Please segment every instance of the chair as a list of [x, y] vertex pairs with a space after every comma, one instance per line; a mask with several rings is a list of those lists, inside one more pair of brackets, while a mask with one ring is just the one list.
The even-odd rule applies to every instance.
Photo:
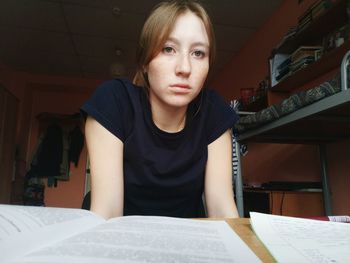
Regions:
[[83, 199], [82, 206], [81, 208], [86, 210], [90, 210], [91, 196], [91, 191], [90, 191], [88, 192], [87, 192]]

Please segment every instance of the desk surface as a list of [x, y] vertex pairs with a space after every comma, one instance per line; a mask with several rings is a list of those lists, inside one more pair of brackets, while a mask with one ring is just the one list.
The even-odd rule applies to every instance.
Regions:
[[260, 259], [264, 262], [276, 262], [274, 259], [262, 243], [255, 234], [252, 229], [248, 218], [238, 218], [236, 219], [225, 219], [225, 220], [230, 226], [240, 237]]

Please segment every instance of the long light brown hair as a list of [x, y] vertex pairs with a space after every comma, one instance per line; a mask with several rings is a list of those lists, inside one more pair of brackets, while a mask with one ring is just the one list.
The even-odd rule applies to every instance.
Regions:
[[174, 0], [172, 1], [162, 2], [155, 6], [155, 7], [150, 14], [144, 25], [140, 36], [138, 48], [136, 55], [137, 68], [135, 76], [133, 80], [134, 84], [145, 88], [148, 93], [149, 88], [149, 84], [145, 68], [151, 61], [161, 50], [164, 44], [169, 36], [178, 17], [188, 11], [192, 12], [196, 15], [203, 21], [209, 40], [209, 65], [212, 66], [215, 56], [215, 52], [216, 48], [215, 37], [212, 24], [208, 14], [204, 8], [199, 2], [192, 0]]

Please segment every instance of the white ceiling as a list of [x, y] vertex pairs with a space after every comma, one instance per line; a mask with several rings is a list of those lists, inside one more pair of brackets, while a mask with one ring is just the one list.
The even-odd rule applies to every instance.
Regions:
[[[0, 0], [0, 62], [16, 70], [54, 75], [59, 75], [106, 78], [110, 77], [111, 64], [116, 64], [117, 71], [128, 77], [132, 77], [134, 73], [135, 50], [138, 36], [146, 16], [152, 7], [160, 1], [154, 0], [16, 0]], [[213, 70], [214, 74], [233, 57], [249, 38], [281, 4], [282, 0], [203, 0], [212, 18], [217, 39], [217, 59]], [[112, 11], [114, 7], [120, 8], [120, 16], [115, 16]], [[121, 55], [117, 56], [115, 51], [117, 47], [122, 51]]]

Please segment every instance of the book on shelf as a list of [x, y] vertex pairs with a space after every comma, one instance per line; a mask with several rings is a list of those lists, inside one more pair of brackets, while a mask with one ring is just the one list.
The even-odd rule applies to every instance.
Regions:
[[320, 3], [314, 7], [311, 11], [312, 17], [314, 19], [323, 14], [329, 7], [326, 3], [322, 2]]
[[299, 70], [316, 61], [317, 56], [317, 52], [321, 50], [323, 48], [320, 46], [301, 46], [289, 56], [284, 57], [284, 60], [281, 60], [279, 64], [276, 68], [275, 71], [275, 80], [279, 82], [283, 80], [289, 76], [293, 73]]
[[294, 38], [297, 33], [297, 27], [290, 27], [283, 37], [279, 44], [276, 46], [276, 50], [277, 50], [282, 46], [288, 41]]
[[256, 234], [277, 262], [329, 262], [346, 263], [350, 262], [350, 251], [349, 247], [350, 241], [350, 223], [329, 222], [317, 220], [267, 214], [251, 212], [250, 217], [252, 228]]
[[307, 25], [312, 21], [312, 15], [313, 14], [309, 13], [298, 22], [298, 31], [299, 31]]
[[314, 20], [319, 16], [323, 14], [334, 4], [332, 0], [321, 0], [317, 1], [308, 8], [298, 19], [298, 31], [302, 31], [304, 29]]
[[317, 53], [321, 50], [322, 50], [322, 46], [301, 46], [291, 54], [290, 58], [292, 62], [293, 63], [294, 63], [306, 57], [310, 57], [311, 56], [315, 58], [315, 61], [317, 57]]
[[78, 209], [0, 205], [0, 238], [1, 262], [105, 262], [235, 262], [240, 259], [246, 262], [261, 262], [258, 258], [224, 220], [219, 221], [184, 219], [168, 217], [140, 216], [126, 216], [106, 220], [90, 211]]
[[[275, 53], [269, 60], [269, 70], [271, 83], [271, 87], [273, 87], [279, 83], [279, 81], [282, 81], [279, 78], [279, 72], [278, 68], [285, 60], [289, 58], [289, 54], [285, 54]], [[287, 73], [284, 77], [288, 76], [288, 74]]]
[[350, 24], [349, 22], [324, 36], [323, 41], [323, 47], [324, 53], [327, 53], [332, 50], [338, 47], [339, 47], [350, 39]]
[[312, 4], [298, 19], [298, 21], [299, 23], [303, 21], [308, 17], [311, 15], [311, 18], [315, 18], [317, 16], [321, 13], [328, 9], [333, 5], [335, 1], [329, 0], [319, 0]]
[[295, 72], [299, 70], [316, 61], [320, 56], [320, 51], [322, 51], [322, 46], [301, 46], [290, 55], [286, 54], [279, 54], [279, 56], [274, 56], [270, 62], [271, 78], [273, 81], [274, 85], [285, 79]]
[[297, 33], [297, 27], [293, 27], [295, 26], [291, 27], [290, 27], [286, 33], [283, 38], [286, 39], [287, 39], [293, 36]]
[[316, 61], [320, 57], [320, 53], [322, 50], [322, 46], [301, 46], [296, 50], [277, 67], [277, 71], [276, 78], [277, 81], [281, 81], [293, 73], [299, 70]]
[[291, 64], [290, 68], [290, 72], [293, 73], [294, 73], [299, 70], [306, 67], [314, 62], [315, 62], [315, 58], [313, 56], [309, 56], [299, 60], [294, 63]]
[[286, 57], [288, 58], [286, 59], [279, 65], [278, 65], [277, 69], [279, 72], [283, 71], [287, 68], [288, 68], [291, 63], [292, 62], [290, 57]]
[[276, 80], [279, 81], [283, 79], [284, 77], [289, 75], [291, 71], [290, 72], [290, 67], [288, 66], [289, 67], [285, 67], [282, 71], [281, 69], [276, 77]]
[[292, 72], [290, 70], [289, 72], [283, 75], [278, 75], [276, 78], [277, 83], [279, 83], [284, 80], [288, 78], [290, 75], [291, 77]]

